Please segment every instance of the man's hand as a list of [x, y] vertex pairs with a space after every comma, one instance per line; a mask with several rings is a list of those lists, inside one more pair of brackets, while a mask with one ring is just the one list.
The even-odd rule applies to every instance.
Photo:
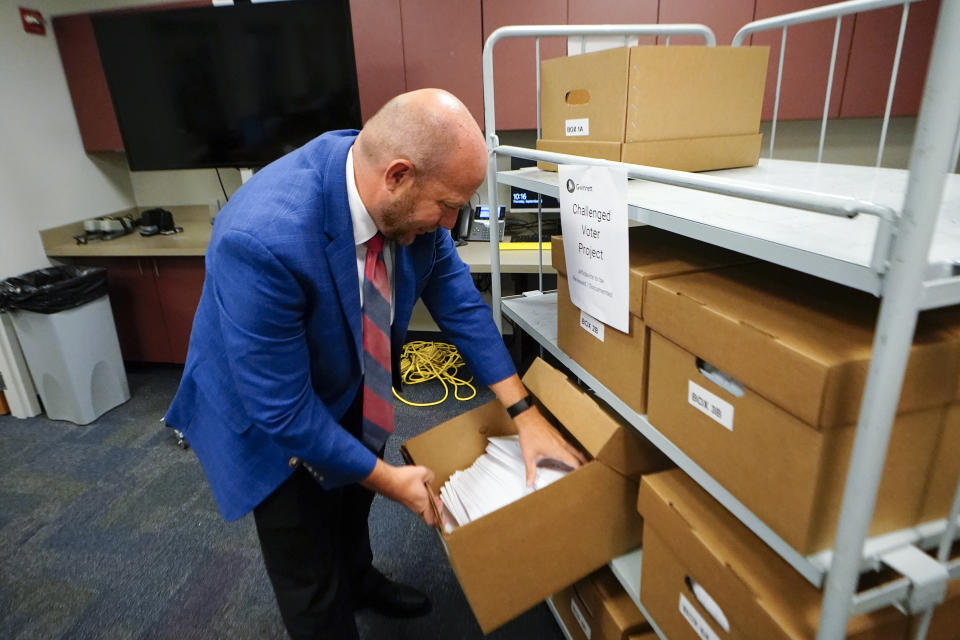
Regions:
[[404, 506], [417, 515], [429, 526], [438, 526], [436, 514], [443, 505], [432, 506], [430, 493], [427, 489], [427, 484], [433, 481], [434, 475], [429, 468], [422, 466], [393, 466], [378, 458], [373, 471], [360, 484]]
[[[545, 419], [536, 406], [532, 407], [516, 415], [514, 419], [519, 435], [519, 439], [526, 469], [526, 485], [531, 488], [535, 483], [537, 462], [543, 459], [555, 459], [575, 469], [585, 463], [586, 459], [582, 453], [566, 441], [554, 427]], [[489, 386], [504, 407], [509, 407], [526, 396], [528, 392], [518, 375], [514, 374], [510, 377]]]
[[538, 408], [533, 407], [517, 415], [515, 420], [519, 435], [519, 440], [526, 470], [526, 487], [533, 487], [536, 477], [536, 470], [537, 462], [543, 459], [553, 459], [561, 462], [573, 468], [577, 468], [586, 462], [585, 456], [577, 449], [565, 440], [555, 428], [543, 417]]

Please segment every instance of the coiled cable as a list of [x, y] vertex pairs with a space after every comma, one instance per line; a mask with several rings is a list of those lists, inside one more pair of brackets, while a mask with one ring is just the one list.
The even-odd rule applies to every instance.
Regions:
[[[418, 403], [404, 399], [394, 388], [394, 396], [407, 405], [418, 407], [436, 406], [443, 403], [449, 396], [450, 386], [454, 387], [454, 397], [460, 401], [468, 401], [476, 396], [476, 388], [472, 385], [473, 377], [463, 380], [457, 376], [458, 371], [465, 363], [455, 346], [446, 343], [425, 341], [411, 341], [403, 346], [400, 358], [400, 372], [403, 383], [413, 385], [436, 379], [440, 380], [444, 388], [443, 398], [435, 401]], [[461, 386], [469, 390], [469, 395], [461, 396]]]

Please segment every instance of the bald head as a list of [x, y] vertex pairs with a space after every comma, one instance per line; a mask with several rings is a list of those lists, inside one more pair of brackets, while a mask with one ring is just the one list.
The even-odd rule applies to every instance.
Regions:
[[486, 162], [486, 146], [483, 136], [472, 115], [463, 103], [450, 93], [439, 89], [422, 89], [400, 95], [390, 100], [365, 124], [355, 144], [355, 155], [361, 156], [363, 161], [374, 166], [386, 166], [392, 159], [403, 158], [411, 162], [420, 177], [437, 178], [454, 165], [473, 174], [479, 173], [481, 182]]

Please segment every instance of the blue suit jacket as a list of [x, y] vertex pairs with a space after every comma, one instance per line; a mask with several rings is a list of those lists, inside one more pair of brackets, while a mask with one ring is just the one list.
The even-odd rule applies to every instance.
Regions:
[[[318, 468], [328, 489], [361, 480], [374, 468], [375, 456], [337, 423], [353, 400], [361, 384], [362, 322], [354, 239], [346, 192], [345, 165], [356, 131], [326, 133], [258, 172], [218, 214], [206, 256], [206, 277], [192, 332], [183, 378], [166, 418], [167, 425], [183, 431], [202, 464], [222, 514], [228, 520], [239, 518], [266, 498], [293, 472], [287, 461], [294, 455]], [[515, 373], [512, 362], [465, 265], [460, 260], [449, 234], [444, 229], [418, 236], [412, 245], [395, 250], [395, 307], [392, 343], [395, 352], [402, 346], [415, 300], [421, 296], [432, 316], [469, 362], [480, 385], [494, 383]]]

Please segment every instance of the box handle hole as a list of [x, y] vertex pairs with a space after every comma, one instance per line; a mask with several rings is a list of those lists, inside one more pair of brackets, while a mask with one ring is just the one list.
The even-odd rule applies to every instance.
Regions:
[[702, 586], [688, 575], [685, 578], [685, 583], [692, 594], [702, 607], [726, 633], [730, 633], [730, 627], [728, 619], [718, 604]]
[[579, 90], [573, 90], [566, 93], [565, 98], [566, 104], [571, 105], [581, 105], [589, 103], [590, 99], [590, 93], [586, 90], [581, 89]]
[[742, 397], [744, 394], [743, 385], [733, 377], [707, 362], [701, 358], [697, 358], [696, 363], [698, 371], [705, 377], [711, 381], [736, 397]]

